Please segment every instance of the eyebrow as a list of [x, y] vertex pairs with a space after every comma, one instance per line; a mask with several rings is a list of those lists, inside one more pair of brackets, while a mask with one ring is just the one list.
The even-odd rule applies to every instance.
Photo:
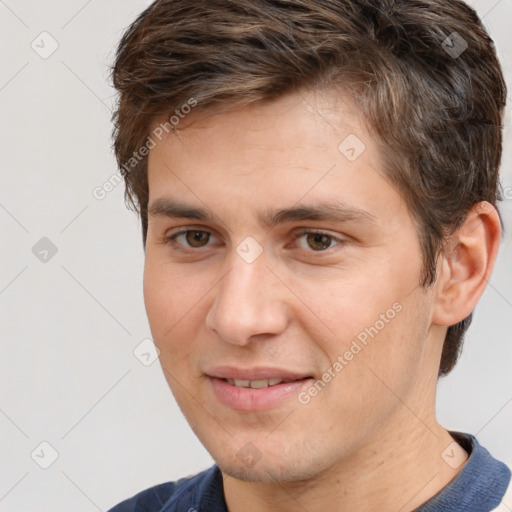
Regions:
[[[265, 226], [271, 228], [283, 223], [297, 221], [329, 221], [342, 222], [355, 221], [367, 224], [378, 224], [377, 217], [367, 211], [337, 202], [327, 201], [321, 201], [313, 204], [296, 206], [275, 210], [267, 209], [258, 215], [259, 222]], [[190, 205], [181, 201], [168, 198], [158, 198], [148, 206], [148, 217], [162, 216], [173, 218], [184, 218], [210, 222], [215, 222], [219, 218], [206, 208]]]

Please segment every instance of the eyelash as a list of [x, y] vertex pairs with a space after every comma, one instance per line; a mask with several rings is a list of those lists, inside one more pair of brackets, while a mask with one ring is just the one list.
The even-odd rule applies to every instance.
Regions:
[[[192, 229], [185, 229], [164, 237], [161, 243], [172, 245], [174, 250], [181, 253], [186, 254], [197, 252], [207, 246], [196, 248], [188, 247], [176, 242], [176, 238], [181, 235], [185, 235], [190, 232], [208, 233], [211, 237], [212, 233], [208, 231], [200, 229]], [[346, 241], [321, 230], [309, 229], [307, 230], [303, 230], [294, 234], [294, 241], [306, 235], [314, 235], [316, 234], [326, 236], [333, 242], [337, 242], [335, 245], [323, 250], [315, 251], [311, 249], [302, 249], [312, 253], [326, 253], [335, 247], [344, 245]]]

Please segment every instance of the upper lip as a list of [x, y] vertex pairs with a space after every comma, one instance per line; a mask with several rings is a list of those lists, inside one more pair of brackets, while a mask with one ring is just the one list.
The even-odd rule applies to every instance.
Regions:
[[278, 379], [294, 381], [307, 378], [312, 376], [305, 373], [301, 373], [285, 369], [272, 367], [260, 367], [244, 368], [229, 366], [217, 366], [205, 372], [208, 376], [221, 379], [250, 380], [248, 381], [259, 380]]

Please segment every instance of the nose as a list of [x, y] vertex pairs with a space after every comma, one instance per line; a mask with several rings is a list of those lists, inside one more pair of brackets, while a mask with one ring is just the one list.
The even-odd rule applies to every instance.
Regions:
[[234, 253], [231, 268], [216, 288], [217, 292], [206, 317], [206, 326], [226, 342], [244, 347], [260, 335], [278, 335], [286, 329], [289, 321], [286, 304], [286, 288], [267, 265], [264, 253], [254, 262], [248, 263]]

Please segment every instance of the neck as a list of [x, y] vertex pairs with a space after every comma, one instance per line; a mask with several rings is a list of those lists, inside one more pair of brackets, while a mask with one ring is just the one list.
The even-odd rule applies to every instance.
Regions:
[[271, 512], [285, 512], [303, 510], [318, 512], [328, 510], [339, 512], [358, 510], [358, 512], [412, 511], [446, 486], [458, 473], [463, 466], [453, 470], [440, 455], [453, 440], [447, 431], [438, 424], [433, 413], [427, 421], [418, 419], [411, 411], [404, 407], [397, 418], [385, 430], [378, 433], [378, 439], [372, 440], [346, 460], [340, 461], [308, 481], [292, 482], [260, 483], [240, 481], [223, 474], [224, 490], [229, 512], [254, 512], [264, 510]]

